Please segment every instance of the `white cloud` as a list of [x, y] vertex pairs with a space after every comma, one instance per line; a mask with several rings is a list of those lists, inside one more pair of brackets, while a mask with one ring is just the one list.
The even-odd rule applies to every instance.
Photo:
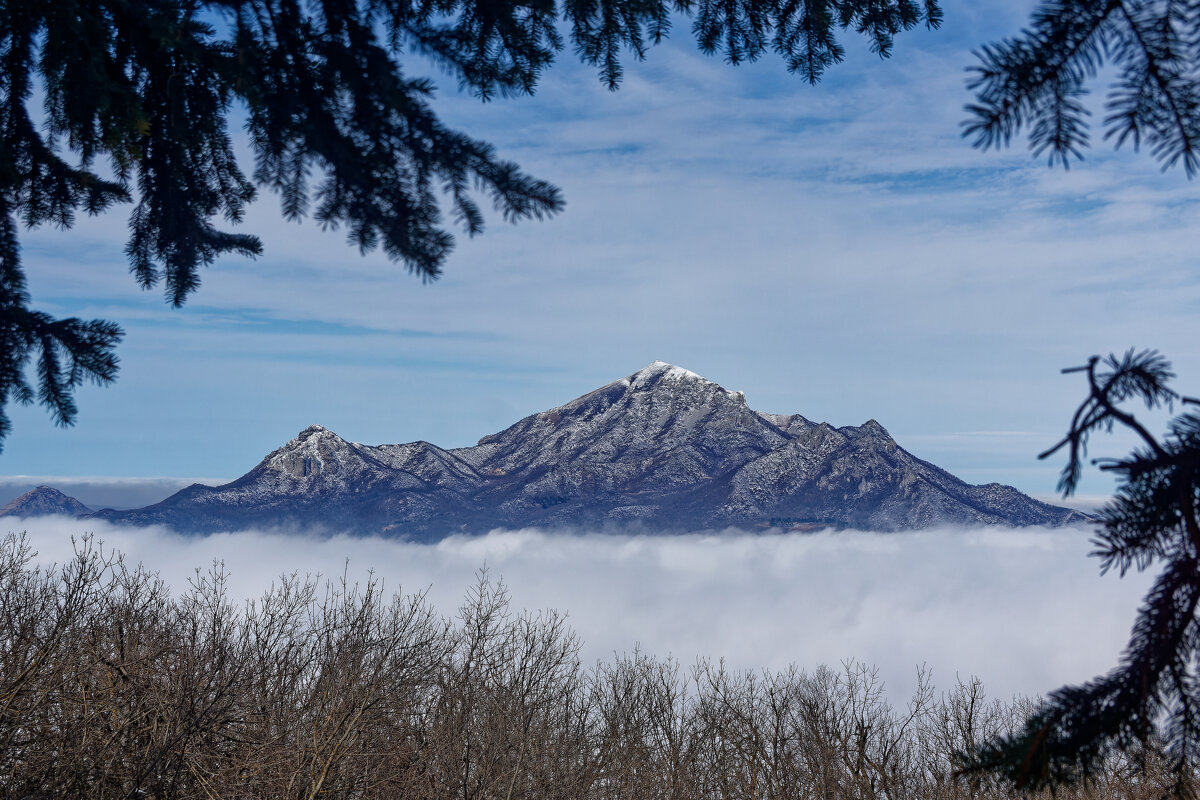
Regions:
[[941, 687], [952, 684], [955, 674], [981, 676], [993, 696], [1042, 692], [1091, 677], [1115, 665], [1149, 576], [1099, 577], [1084, 530], [1000, 529], [944, 530], [894, 535], [855, 533], [796, 535], [699, 534], [671, 537], [550, 534], [542, 531], [497, 532], [478, 538], [451, 537], [435, 545], [418, 545], [377, 538], [301, 538], [284, 533], [247, 532], [184, 538], [160, 529], [123, 528], [59, 519], [7, 520], [9, 530], [25, 529], [43, 561], [61, 561], [71, 553], [70, 537], [89, 529], [108, 546], [161, 572], [172, 586], [181, 586], [195, 569], [222, 560], [231, 574], [231, 589], [239, 598], [257, 595], [278, 575], [292, 572], [348, 575], [361, 580], [371, 569], [393, 589], [424, 590], [443, 613], [452, 614], [482, 565], [509, 586], [516, 608], [564, 610], [583, 640], [585, 661], [604, 659], [635, 647], [688, 662], [697, 656], [725, 657], [732, 666], [778, 668], [793, 662], [805, 668], [855, 658], [877, 664], [893, 692], [907, 693], [917, 663], [929, 663]]

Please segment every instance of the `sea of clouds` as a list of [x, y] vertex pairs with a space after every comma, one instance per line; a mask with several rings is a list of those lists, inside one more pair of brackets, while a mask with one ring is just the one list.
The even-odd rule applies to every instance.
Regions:
[[174, 587], [184, 586], [197, 569], [223, 562], [236, 598], [254, 598], [283, 573], [317, 574], [363, 581], [371, 572], [393, 590], [424, 593], [444, 615], [453, 616], [482, 568], [509, 588], [514, 609], [564, 611], [583, 642], [585, 664], [638, 648], [657, 655], [671, 655], [688, 665], [698, 657], [723, 658], [733, 667], [779, 669], [793, 662], [804, 669], [855, 659], [875, 664], [897, 700], [911, 691], [917, 664], [928, 664], [939, 689], [974, 674], [982, 679], [990, 695], [1035, 694], [1090, 678], [1115, 664], [1151, 575], [1099, 576], [1086, 529], [946, 529], [898, 534], [851, 532], [804, 534], [709, 532], [670, 537], [548, 532], [539, 530], [499, 531], [476, 537], [453, 536], [435, 544], [416, 544], [374, 537], [313, 537], [284, 532], [247, 531], [188, 538], [161, 528], [133, 528], [62, 518], [6, 519], [3, 530], [26, 533], [41, 563], [61, 562], [72, 556], [73, 538], [89, 532], [110, 548], [159, 572]]

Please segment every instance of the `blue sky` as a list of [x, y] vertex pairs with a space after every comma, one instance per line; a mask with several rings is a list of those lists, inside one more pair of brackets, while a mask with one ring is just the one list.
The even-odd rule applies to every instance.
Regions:
[[[266, 254], [255, 261], [226, 258], [205, 271], [203, 287], [181, 311], [135, 286], [124, 260], [125, 210], [81, 222], [68, 233], [47, 227], [24, 235], [24, 257], [35, 305], [59, 315], [101, 316], [125, 326], [121, 374], [115, 386], [80, 390], [78, 425], [57, 430], [39, 408], [13, 409], [15, 428], [0, 456], [0, 476], [233, 479], [311, 422], [354, 440], [377, 444], [422, 439], [457, 447], [663, 358], [746, 394], [752, 408], [848, 425], [875, 418], [907, 449], [973, 482], [1001, 481], [1036, 494], [1052, 493], [1060, 463], [1038, 463], [1034, 455], [1061, 434], [1084, 385], [1057, 372], [1095, 353], [1154, 346], [1172, 358], [1183, 390], [1199, 392], [1200, 211], [1196, 184], [1129, 151], [1114, 153], [1101, 140], [1072, 171], [1049, 170], [1020, 144], [1007, 151], [979, 153], [958, 136], [971, 48], [1020, 29], [1032, 3], [947, 2], [943, 30], [902, 34], [888, 62], [869, 54], [866, 43], [847, 36], [848, 60], [812, 88], [772, 58], [734, 68], [698, 53], [684, 26], [642, 64], [629, 63], [623, 88], [613, 94], [566, 52], [534, 97], [480, 103], [445, 82], [436, 106], [446, 119], [565, 191], [567, 210], [551, 221], [510, 226], [495, 218], [481, 237], [461, 240], [440, 281], [425, 285], [377, 253], [362, 258], [338, 233], [281, 221], [274, 197], [264, 192], [243, 227], [263, 237]], [[1093, 474], [1083, 490], [1103, 494], [1109, 484]]]

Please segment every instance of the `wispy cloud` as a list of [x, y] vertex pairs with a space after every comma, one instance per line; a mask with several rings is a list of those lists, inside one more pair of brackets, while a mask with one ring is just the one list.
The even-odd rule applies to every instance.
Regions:
[[174, 586], [181, 586], [195, 570], [221, 560], [230, 572], [232, 593], [252, 598], [282, 573], [348, 574], [355, 581], [373, 572], [394, 589], [425, 591], [443, 613], [452, 615], [481, 567], [508, 585], [517, 608], [564, 610], [585, 642], [585, 659], [603, 659], [635, 647], [688, 662], [698, 656], [725, 658], [735, 667], [776, 668], [792, 663], [807, 667], [854, 658], [876, 663], [893, 691], [908, 692], [916, 664], [928, 663], [945, 686], [957, 675], [980, 675], [993, 695], [1042, 692], [1091, 677], [1116, 663], [1148, 576], [1099, 577], [1083, 530], [999, 529], [943, 530], [897, 535], [865, 534], [761, 535], [709, 532], [673, 538], [550, 533], [536, 530], [497, 532], [474, 538], [452, 537], [432, 546], [374, 538], [299, 538], [285, 532], [248, 532], [184, 538], [156, 528], [136, 529], [58, 519], [7, 520], [9, 529], [26, 529], [42, 561], [61, 561], [71, 555], [70, 537], [90, 530], [108, 546], [159, 571]]
[[[224, 259], [207, 270], [195, 306], [171, 312], [154, 293], [139, 296], [126, 271], [119, 215], [83, 221], [69, 234], [46, 229], [24, 237], [34, 298], [50, 298], [59, 312], [110, 315], [127, 326], [120, 387], [84, 394], [78, 428], [55, 432], [38, 409], [20, 410], [0, 467], [10, 472], [238, 474], [309, 422], [318, 421], [353, 439], [377, 443], [424, 439], [459, 446], [662, 358], [746, 392], [752, 406], [845, 425], [875, 418], [901, 437], [999, 429], [1059, 435], [1084, 387], [1057, 371], [1093, 354], [1135, 346], [1162, 346], [1177, 365], [1183, 387], [1200, 381], [1195, 254], [1200, 246], [1200, 205], [1181, 174], [1161, 174], [1151, 158], [1097, 147], [1079, 170], [1050, 172], [1021, 148], [981, 154], [959, 136], [970, 49], [1018, 28], [1029, 9], [987, 2], [954, 5], [941, 32], [905, 34], [888, 62], [849, 40], [849, 60], [810, 88], [772, 59], [736, 68], [697, 53], [683, 25], [672, 42], [630, 67], [623, 90], [612, 94], [568, 56], [550, 72], [535, 97], [484, 104], [444, 86], [436, 104], [449, 123], [495, 143], [500, 153], [564, 188], [568, 210], [554, 221], [512, 227], [494, 221], [485, 236], [461, 241], [441, 281], [423, 286], [378, 254], [362, 257], [337, 233], [283, 222], [269, 192], [250, 212], [245, 227], [263, 235], [267, 253], [259, 260]], [[1001, 479], [1028, 491], [1052, 491], [1059, 465], [1034, 461], [1038, 449], [994, 436], [961, 448], [929, 440], [923, 456], [979, 482]], [[1107, 478], [1088, 474], [1089, 491], [1108, 491]]]

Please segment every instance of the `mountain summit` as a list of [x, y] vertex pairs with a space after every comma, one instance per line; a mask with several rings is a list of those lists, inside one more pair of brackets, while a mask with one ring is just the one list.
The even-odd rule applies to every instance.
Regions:
[[750, 409], [743, 393], [730, 391], [686, 369], [657, 360], [641, 370], [555, 408], [529, 416], [470, 447], [446, 450], [426, 442], [373, 446], [349, 442], [317, 424], [307, 428], [237, 481], [218, 487], [195, 485], [155, 505], [129, 512], [99, 512], [98, 517], [144, 524], [163, 523], [188, 531], [232, 530], [250, 527], [299, 526], [338, 531], [379, 532], [425, 541], [455, 532], [483, 532], [498, 527], [632, 527], [649, 532], [675, 532], [708, 528], [807, 528], [830, 525], [890, 531], [946, 524], [1059, 525], [1087, 519], [1078, 512], [1041, 503], [999, 483], [973, 487], [902, 449], [877, 421], [838, 428], [794, 415], [767, 414]]
[[76, 499], [48, 486], [41, 485], [21, 495], [0, 508], [0, 517], [8, 516], [29, 518], [54, 515], [78, 517], [89, 514], [92, 510]]

